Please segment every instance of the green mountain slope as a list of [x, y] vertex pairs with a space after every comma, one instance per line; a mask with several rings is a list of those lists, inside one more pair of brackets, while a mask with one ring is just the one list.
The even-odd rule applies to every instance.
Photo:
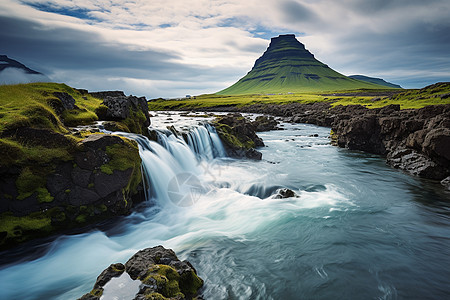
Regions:
[[272, 39], [268, 48], [260, 58], [256, 60], [255, 64], [251, 71], [237, 82], [231, 86], [217, 93], [221, 95], [255, 94], [262, 93], [315, 92], [320, 91], [343, 90], [366, 88], [367, 89], [377, 89], [386, 87], [371, 83], [365, 82], [347, 77], [337, 72], [330, 68], [325, 64], [315, 59], [313, 54], [306, 50], [304, 45], [297, 40], [293, 34], [288, 35], [281, 35]]
[[399, 85], [388, 82], [381, 78], [378, 78], [361, 75], [350, 75], [349, 78], [355, 79], [367, 82], [385, 86], [388, 87], [401, 89], [402, 87]]

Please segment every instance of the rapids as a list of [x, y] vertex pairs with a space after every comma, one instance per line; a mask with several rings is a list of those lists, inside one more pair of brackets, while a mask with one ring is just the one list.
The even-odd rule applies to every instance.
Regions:
[[[158, 143], [133, 135], [127, 135], [139, 142], [144, 174], [149, 183], [146, 203], [137, 208], [134, 213], [111, 224], [82, 234], [62, 235], [51, 241], [39, 241], [2, 253], [0, 271], [0, 299], [75, 299], [90, 291], [99, 273], [112, 263], [125, 261], [140, 249], [160, 245], [174, 249], [181, 259], [189, 259], [205, 282], [203, 294], [206, 299], [445, 299], [450, 293], [450, 269], [449, 260], [450, 238], [450, 195], [438, 184], [410, 176], [386, 166], [382, 157], [330, 146], [328, 128], [302, 124], [283, 124], [285, 130], [259, 133], [267, 146], [259, 150], [263, 153], [263, 161], [228, 159], [213, 127], [200, 124], [205, 118], [186, 118], [177, 113], [158, 113], [152, 120], [152, 126], [158, 130]], [[291, 188], [299, 197], [275, 200], [274, 195], [279, 188]], [[187, 133], [188, 144], [167, 130], [169, 124]]]

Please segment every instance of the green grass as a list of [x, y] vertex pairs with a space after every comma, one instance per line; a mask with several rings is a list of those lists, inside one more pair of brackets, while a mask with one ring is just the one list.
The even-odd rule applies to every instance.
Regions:
[[450, 83], [443, 83], [426, 87], [421, 89], [400, 90], [403, 91], [393, 96], [358, 96], [361, 94], [371, 92], [383, 93], [392, 92], [392, 89], [378, 90], [363, 89], [353, 90], [347, 90], [327, 92], [328, 94], [339, 93], [349, 94], [344, 96], [339, 94], [334, 96], [327, 95], [323, 92], [319, 93], [291, 93], [293, 94], [282, 93], [273, 95], [263, 94], [239, 95], [227, 96], [214, 94], [206, 95], [201, 95], [191, 99], [171, 100], [158, 99], [149, 102], [149, 110], [172, 110], [170, 109], [183, 110], [207, 108], [221, 106], [242, 107], [257, 104], [275, 104], [302, 103], [329, 102], [332, 106], [343, 105], [353, 105], [357, 104], [365, 106], [369, 108], [377, 108], [386, 106], [392, 104], [399, 104], [402, 109], [419, 108], [431, 105], [450, 104], [450, 98], [441, 98], [440, 95], [450, 93]]
[[[29, 84], [9, 85], [0, 85], [0, 134], [4, 131], [11, 130], [21, 127], [47, 128], [60, 133], [68, 132], [64, 125], [73, 126], [89, 123], [98, 119], [94, 111], [99, 106], [102, 101], [89, 95], [83, 95], [72, 88], [64, 84], [52, 83], [33, 83]], [[52, 94], [55, 92], [66, 92], [75, 99], [75, 104], [80, 108], [62, 112], [62, 116], [58, 116], [50, 104], [55, 101], [60, 101]]]
[[168, 100], [159, 99], [149, 102], [149, 110], [184, 109], [220, 106], [235, 106], [240, 107], [255, 104], [282, 104], [298, 102], [301, 103], [310, 103], [320, 101], [324, 101], [326, 97], [311, 93], [304, 93], [290, 94], [282, 93], [284, 94], [268, 95], [262, 94], [240, 95], [227, 96], [214, 94], [202, 95], [196, 97], [196, 99]]

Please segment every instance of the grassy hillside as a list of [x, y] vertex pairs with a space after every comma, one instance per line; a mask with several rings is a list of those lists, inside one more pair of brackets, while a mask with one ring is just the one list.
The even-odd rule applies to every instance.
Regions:
[[[260, 94], [228, 96], [215, 94], [198, 96], [194, 99], [170, 100], [165, 100], [161, 99], [149, 101], [149, 110], [165, 110], [176, 109], [180, 110], [199, 109], [209, 107], [235, 106], [239, 107], [256, 104], [276, 104], [297, 103], [330, 102], [332, 106], [359, 104], [371, 108], [381, 107], [392, 104], [399, 104], [401, 109], [416, 108], [420, 108], [429, 105], [450, 104], [450, 97], [445, 95], [450, 93], [450, 83], [440, 83], [420, 89], [416, 89], [395, 91], [391, 89], [381, 90], [351, 90], [337, 91], [325, 94], [311, 93], [275, 94], [276, 95]], [[398, 92], [396, 95], [392, 92]]]
[[[71, 160], [71, 153], [79, 139], [70, 134], [67, 126], [72, 126], [88, 124], [98, 119], [94, 111], [102, 101], [89, 95], [83, 95], [76, 90], [64, 84], [50, 83], [32, 83], [30, 84], [8, 85], [0, 85], [0, 148], [2, 155], [0, 159], [0, 167], [6, 167], [12, 165], [26, 165], [31, 162], [46, 165], [55, 160]], [[28, 128], [45, 129], [49, 131], [48, 137], [41, 137], [39, 144], [34, 140], [29, 140], [23, 137], [18, 138], [16, 131], [20, 128]], [[62, 103], [53, 93], [55, 92], [64, 92], [74, 97], [76, 108], [58, 112], [55, 108]], [[50, 137], [52, 132], [61, 135], [59, 139]]]
[[386, 86], [381, 86], [377, 84], [365, 82], [347, 77], [335, 71], [316, 59], [301, 43], [296, 40], [294, 35], [283, 35], [272, 39], [269, 47], [263, 55], [256, 61], [254, 66], [250, 72], [233, 85], [217, 93], [219, 95], [237, 95], [267, 93], [296, 93], [319, 92], [335, 90], [358, 89], [362, 88], [371, 89], [386, 89]]
[[[20, 127], [46, 128], [61, 133], [68, 132], [63, 125], [72, 126], [90, 123], [98, 119], [94, 111], [99, 106], [102, 101], [89, 95], [84, 95], [70, 87], [64, 84], [50, 83], [33, 83], [29, 84], [9, 85], [0, 85], [0, 134], [5, 131], [10, 131]], [[64, 111], [61, 115], [57, 115], [54, 106], [60, 100], [52, 94], [55, 92], [65, 92], [72, 96], [75, 100], [75, 104], [78, 108]]]

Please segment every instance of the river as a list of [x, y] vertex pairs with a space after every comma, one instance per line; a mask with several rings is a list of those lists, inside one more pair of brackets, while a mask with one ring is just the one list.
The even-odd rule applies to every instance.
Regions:
[[[267, 146], [260, 149], [263, 155], [262, 161], [226, 158], [209, 127], [199, 126], [191, 136], [198, 139], [190, 147], [175, 138], [163, 135], [159, 144], [140, 139], [142, 155], [150, 182], [149, 199], [131, 215], [123, 218], [111, 225], [80, 234], [62, 235], [49, 242], [35, 242], [2, 254], [0, 270], [0, 299], [75, 299], [90, 291], [99, 273], [113, 262], [124, 262], [140, 249], [160, 245], [174, 249], [180, 259], [189, 259], [205, 282], [203, 293], [205, 299], [445, 299], [450, 293], [450, 193], [436, 183], [410, 176], [387, 166], [380, 156], [330, 146], [329, 128], [303, 124], [283, 124], [284, 130], [258, 133]], [[152, 127], [163, 129], [169, 124], [185, 130], [205, 119], [182, 117], [179, 113], [158, 113], [152, 120]], [[290, 188], [298, 196], [279, 200], [274, 196], [279, 188]], [[210, 145], [204, 142], [210, 135]]]

